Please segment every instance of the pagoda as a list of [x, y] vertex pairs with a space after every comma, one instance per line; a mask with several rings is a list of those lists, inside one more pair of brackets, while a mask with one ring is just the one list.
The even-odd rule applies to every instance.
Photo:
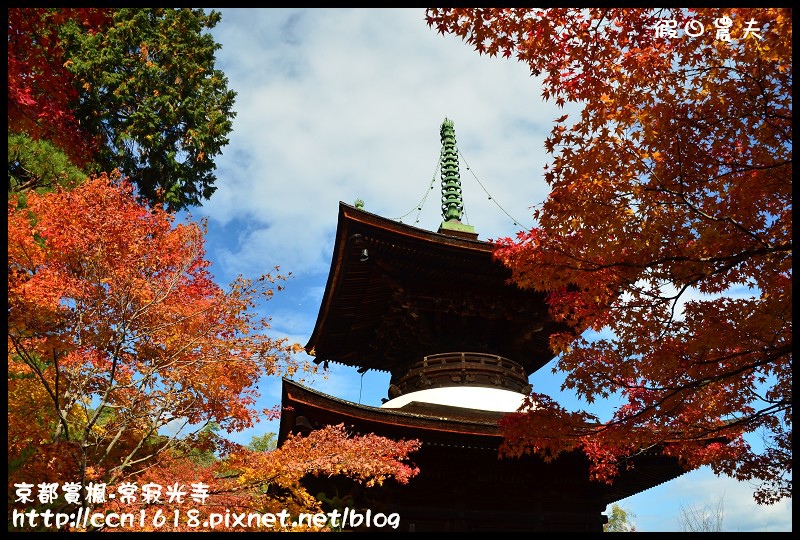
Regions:
[[373, 433], [395, 439], [419, 439], [423, 447], [411, 456], [421, 472], [406, 485], [389, 482], [380, 487], [364, 488], [345, 478], [310, 480], [311, 492], [346, 498], [359, 508], [399, 513], [401, 531], [602, 531], [607, 505], [684, 474], [677, 461], [654, 450], [632, 456], [633, 467], [621, 473], [612, 485], [589, 481], [589, 460], [579, 451], [563, 454], [548, 464], [536, 456], [499, 458], [499, 448], [503, 438], [497, 423], [504, 414], [517, 410], [531, 390], [528, 377], [553, 359], [548, 337], [563, 328], [549, 317], [543, 293], [518, 288], [509, 282], [510, 270], [492, 257], [493, 245], [479, 240], [472, 226], [462, 222], [463, 202], [453, 122], [445, 118], [441, 126], [442, 221], [436, 233], [375, 215], [355, 206], [340, 203], [331, 266], [316, 324], [305, 348], [318, 364], [337, 363], [359, 370], [377, 370], [392, 374], [384, 403], [379, 408], [345, 401], [284, 379], [278, 445], [291, 433], [304, 433], [329, 425], [343, 423], [354, 433]]

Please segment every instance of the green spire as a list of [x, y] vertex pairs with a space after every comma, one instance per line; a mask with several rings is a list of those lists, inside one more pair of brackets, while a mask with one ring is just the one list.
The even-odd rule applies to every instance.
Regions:
[[442, 145], [441, 168], [442, 202], [442, 214], [444, 221], [460, 220], [463, 212], [463, 203], [457, 151], [453, 122], [445, 117], [440, 129], [440, 133]]
[[441, 163], [442, 209], [443, 221], [440, 226], [439, 232], [469, 238], [476, 239], [477, 235], [471, 225], [461, 223], [461, 219], [464, 209], [455, 135], [453, 122], [445, 117], [440, 129], [442, 146]]

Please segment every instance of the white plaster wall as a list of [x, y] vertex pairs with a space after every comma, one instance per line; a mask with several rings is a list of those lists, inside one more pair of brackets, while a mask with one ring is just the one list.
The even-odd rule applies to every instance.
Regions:
[[495, 388], [469, 386], [465, 387], [448, 387], [422, 390], [405, 394], [388, 401], [380, 407], [385, 408], [398, 408], [412, 401], [492, 411], [507, 412], [516, 411], [520, 406], [525, 396], [517, 392]]

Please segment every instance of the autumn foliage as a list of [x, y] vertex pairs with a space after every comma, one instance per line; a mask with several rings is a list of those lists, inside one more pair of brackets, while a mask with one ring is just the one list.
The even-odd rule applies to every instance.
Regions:
[[[301, 513], [324, 513], [326, 509], [302, 484], [303, 477], [346, 475], [368, 488], [382, 483], [388, 479], [405, 484], [420, 471], [409, 462], [409, 455], [420, 447], [419, 441], [394, 441], [375, 435], [352, 435], [341, 424], [318, 429], [305, 436], [290, 435], [280, 448], [268, 452], [251, 450], [233, 445], [223, 458], [202, 467], [186, 458], [167, 458], [141, 475], [138, 486], [156, 486], [161, 496], [158, 501], [147, 501], [140, 488], [136, 494], [136, 500], [128, 505], [110, 501], [97, 507], [96, 511], [132, 512], [139, 516], [143, 510], [148, 518], [143, 528], [138, 525], [127, 530], [167, 532], [192, 532], [198, 530], [197, 522], [212, 522], [215, 514], [220, 521], [214, 529], [218, 531], [325, 531], [334, 528], [330, 522], [318, 528], [305, 523], [293, 525]], [[277, 516], [272, 523], [258, 519], [265, 514], [278, 515], [284, 511], [286, 517], [283, 521]], [[169, 500], [168, 485], [173, 493], [183, 493], [182, 497]], [[166, 517], [161, 526], [153, 526], [157, 515]], [[200, 496], [202, 486], [207, 497]], [[230, 515], [239, 516], [237, 523]], [[229, 516], [227, 525], [223, 518]]]
[[[215, 158], [229, 141], [235, 96], [223, 72], [215, 68], [215, 52], [220, 48], [209, 31], [221, 20], [218, 12], [196, 8], [8, 8], [8, 135], [23, 136], [35, 142], [45, 141], [68, 156], [72, 165], [92, 174], [118, 169], [137, 188], [136, 195], [152, 205], [162, 205], [173, 211], [200, 204], [215, 192]], [[32, 158], [28, 153], [13, 152], [9, 139], [9, 188], [41, 188], [60, 183], [43, 177], [24, 160]]]
[[593, 461], [595, 478], [609, 480], [639, 449], [659, 448], [681, 459], [688, 468], [709, 464], [716, 472], [756, 482], [755, 500], [767, 504], [791, 496], [792, 444], [792, 18], [790, 9], [744, 8], [706, 9], [430, 8], [427, 22], [441, 33], [457, 34], [480, 53], [516, 58], [543, 81], [543, 97], [565, 108], [544, 144], [552, 157], [544, 176], [552, 192], [534, 212], [538, 227], [499, 241], [496, 254], [512, 271], [515, 284], [547, 292], [552, 317], [569, 324], [571, 331], [551, 336], [551, 348], [558, 356], [554, 370], [567, 373], [565, 387], [590, 403], [615, 396], [623, 405], [601, 423], [588, 411], [569, 412], [544, 396], [532, 395], [533, 410], [505, 419], [506, 453], [536, 452], [546, 457], [581, 447]]
[[111, 21], [111, 10], [106, 8], [67, 8], [56, 10], [45, 8], [8, 9], [7, 63], [8, 75], [8, 127], [10, 132], [27, 133], [33, 140], [49, 140], [67, 153], [75, 165], [82, 167], [89, 161], [99, 147], [99, 139], [93, 138], [81, 124], [76, 112], [79, 101], [79, 92], [74, 82], [74, 78], [65, 65], [67, 52], [59, 35], [59, 29], [70, 20], [91, 30], [108, 26]]
[[[81, 497], [70, 508], [95, 506], [84, 488], [93, 482], [114, 489], [123, 483], [161, 479], [207, 482], [216, 493], [239, 497], [247, 491], [246, 504], [275, 505], [281, 501], [272, 491], [291, 495], [294, 508], [316, 508], [318, 503], [300, 488], [299, 481], [306, 474], [344, 474], [371, 484], [391, 477], [406, 482], [416, 471], [404, 461], [415, 445], [372, 437], [352, 438], [341, 429], [332, 428], [269, 453], [249, 451], [207, 436], [209, 427], [232, 433], [252, 426], [259, 419], [257, 382], [262, 376], [311, 372], [313, 368], [293, 355], [301, 346], [268, 336], [269, 322], [253, 308], [273, 295], [284, 276], [265, 275], [255, 280], [239, 278], [225, 290], [215, 283], [204, 253], [204, 226], [193, 223], [175, 223], [174, 215], [138, 204], [131, 185], [115, 176], [102, 175], [70, 190], [61, 189], [47, 194], [28, 193], [23, 206], [16, 195], [8, 198], [9, 513], [19, 484], [74, 482], [81, 486]], [[225, 462], [198, 462], [197, 455], [226, 456]], [[65, 511], [62, 498], [54, 510]], [[228, 499], [221, 498], [214, 503], [223, 506]], [[269, 484], [274, 491], [259, 489]]]

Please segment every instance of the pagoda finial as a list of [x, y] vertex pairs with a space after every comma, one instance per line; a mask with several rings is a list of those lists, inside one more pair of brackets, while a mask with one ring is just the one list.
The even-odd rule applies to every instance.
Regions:
[[441, 163], [442, 209], [443, 220], [438, 232], [472, 239], [478, 239], [473, 226], [460, 222], [464, 209], [455, 135], [453, 122], [445, 117], [440, 129], [442, 146]]
[[442, 201], [442, 215], [445, 222], [455, 220], [460, 221], [463, 211], [462, 192], [455, 135], [453, 122], [445, 117], [440, 129], [440, 133], [442, 146], [441, 167]]

